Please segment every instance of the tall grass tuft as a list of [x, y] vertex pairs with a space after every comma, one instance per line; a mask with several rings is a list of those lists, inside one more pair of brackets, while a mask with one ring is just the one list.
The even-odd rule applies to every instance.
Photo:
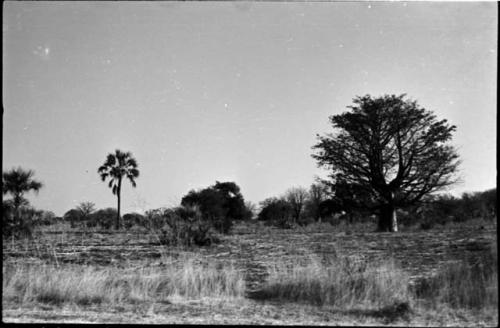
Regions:
[[114, 268], [99, 269], [91, 266], [69, 266], [57, 268], [52, 266], [39, 266], [22, 264], [6, 265], [3, 269], [3, 300], [19, 303], [39, 302], [60, 305], [68, 303], [83, 305], [106, 303], [115, 304], [126, 302], [167, 301], [171, 296], [189, 299], [199, 299], [204, 297], [222, 299], [231, 299], [243, 297], [245, 286], [243, 274], [230, 265], [218, 267], [213, 263], [207, 265], [195, 264], [195, 260], [188, 260], [177, 266], [172, 265], [166, 268], [143, 268], [126, 271], [122, 269]]
[[398, 302], [407, 302], [410, 297], [408, 286], [408, 278], [396, 266], [391, 260], [381, 265], [369, 265], [364, 262], [351, 260], [347, 258], [339, 259], [328, 265], [322, 264], [320, 259], [314, 257], [309, 264], [305, 265], [277, 263], [271, 269], [266, 287], [258, 293], [260, 298], [273, 298], [285, 301], [303, 302], [318, 305], [329, 305], [341, 308], [350, 308], [361, 305], [381, 307], [392, 305]]
[[415, 291], [415, 296], [420, 299], [426, 300], [434, 306], [438, 304], [447, 304], [456, 308], [477, 309], [493, 307], [498, 308], [498, 264], [497, 247], [496, 242], [491, 245], [491, 249], [480, 256], [471, 263], [465, 259], [457, 263], [452, 263], [448, 264], [441, 269], [436, 276], [422, 281], [417, 287]]

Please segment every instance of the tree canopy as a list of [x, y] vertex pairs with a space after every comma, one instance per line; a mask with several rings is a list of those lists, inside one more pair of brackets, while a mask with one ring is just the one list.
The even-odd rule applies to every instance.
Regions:
[[108, 154], [105, 163], [98, 168], [98, 172], [103, 182], [108, 178], [109, 178], [108, 186], [112, 189], [112, 193], [117, 196], [117, 215], [115, 225], [116, 229], [119, 229], [120, 225], [120, 212], [121, 190], [123, 177], [126, 177], [131, 183], [133, 187], [136, 187], [135, 179], [139, 177], [138, 165], [136, 160], [130, 152], [123, 152], [117, 149], [114, 154], [112, 153]]
[[227, 233], [232, 225], [232, 220], [238, 220], [251, 219], [252, 213], [246, 208], [243, 196], [238, 185], [233, 182], [220, 182], [216, 181], [215, 185], [209, 187], [198, 191], [192, 190], [181, 199], [181, 206], [199, 206], [201, 212], [204, 219], [211, 221], [215, 228], [222, 232]]
[[330, 116], [330, 121], [335, 131], [322, 136], [317, 135], [318, 143], [312, 147], [317, 152], [312, 155], [319, 165], [330, 170], [330, 178], [334, 183], [353, 184], [359, 191], [370, 195], [367, 205], [380, 213], [379, 230], [392, 231], [397, 230], [395, 209], [415, 203], [428, 194], [441, 190], [455, 182], [454, 174], [459, 164], [459, 157], [454, 147], [448, 144], [457, 126], [448, 124], [446, 119], [440, 120], [431, 112], [419, 106], [417, 102], [409, 99], [404, 95], [389, 95], [373, 98], [369, 95], [353, 99], [354, 105], [347, 107], [351, 110], [338, 115]]
[[24, 194], [30, 191], [38, 192], [43, 186], [43, 184], [37, 180], [33, 179], [35, 172], [32, 170], [26, 170], [20, 167], [18, 167], [2, 173], [2, 190], [4, 195], [11, 194], [12, 198], [12, 202], [15, 209], [18, 209], [20, 206], [29, 204], [28, 200], [24, 198]]

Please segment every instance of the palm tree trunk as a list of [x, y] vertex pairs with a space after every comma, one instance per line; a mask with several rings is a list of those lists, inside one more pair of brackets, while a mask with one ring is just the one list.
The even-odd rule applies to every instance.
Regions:
[[121, 196], [120, 198], [121, 190], [121, 180], [122, 182], [121, 176], [118, 182], [117, 195], [117, 203], [118, 201], [117, 208], [117, 216], [115, 226], [116, 230], [119, 230], [120, 228], [120, 208]]

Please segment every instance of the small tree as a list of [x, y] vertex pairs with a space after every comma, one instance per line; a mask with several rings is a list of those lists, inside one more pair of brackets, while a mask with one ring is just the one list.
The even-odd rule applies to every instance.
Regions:
[[120, 207], [121, 195], [122, 181], [124, 177], [129, 179], [133, 187], [136, 187], [135, 179], [139, 177], [138, 165], [136, 160], [132, 156], [131, 152], [123, 152], [117, 149], [114, 154], [108, 154], [105, 163], [97, 170], [103, 182], [108, 178], [110, 179], [108, 186], [112, 189], [112, 193], [117, 196], [117, 215], [115, 225], [117, 231], [120, 227]]
[[261, 209], [258, 215], [257, 220], [264, 221], [270, 224], [273, 224], [281, 228], [290, 228], [291, 226], [290, 222], [293, 215], [293, 210], [290, 204], [286, 200], [273, 197], [265, 200], [260, 203]]
[[96, 208], [95, 209], [95, 204], [91, 202], [81, 202], [77, 207], [66, 212], [63, 216], [65, 220], [70, 222], [72, 228], [76, 227], [77, 222], [84, 223], [84, 221], [88, 221], [90, 218], [91, 214], [95, 212]]
[[82, 220], [87, 220], [91, 213], [92, 214], [96, 209], [95, 204], [92, 202], [81, 202], [77, 208], [76, 208], [81, 214]]
[[397, 231], [396, 209], [417, 202], [427, 195], [447, 187], [456, 181], [453, 176], [459, 164], [458, 155], [455, 149], [448, 144], [456, 127], [448, 124], [446, 120], [438, 121], [433, 113], [419, 106], [416, 101], [405, 100], [405, 94], [398, 96], [393, 95], [374, 98], [368, 95], [354, 99], [354, 105], [349, 107], [352, 111], [330, 117], [330, 122], [337, 133], [318, 136], [318, 143], [312, 147], [318, 152], [312, 155], [317, 161], [319, 166], [323, 166], [331, 170], [330, 178], [335, 182], [339, 180], [355, 184], [371, 195], [375, 203], [374, 209], [379, 213], [379, 231]]
[[316, 221], [321, 221], [320, 204], [328, 198], [328, 189], [326, 185], [322, 183], [314, 183], [310, 186], [309, 193], [309, 197], [306, 203], [305, 208], [309, 216], [310, 216]]
[[252, 216], [251, 215], [245, 205], [244, 199], [237, 184], [233, 182], [222, 182], [216, 181], [215, 185], [209, 187], [198, 191], [192, 190], [182, 198], [181, 205], [186, 207], [193, 206], [199, 207], [203, 218], [211, 222], [215, 229], [227, 234], [232, 226], [232, 220], [244, 220]]
[[75, 228], [77, 223], [77, 222], [81, 222], [81, 218], [82, 214], [78, 209], [71, 209], [64, 213], [63, 217], [64, 221], [69, 222], [70, 222], [70, 224], [71, 228]]
[[303, 213], [304, 206], [308, 198], [308, 192], [305, 188], [301, 187], [296, 187], [288, 189], [285, 194], [285, 198], [291, 206], [295, 223], [298, 223], [301, 217], [302, 211]]

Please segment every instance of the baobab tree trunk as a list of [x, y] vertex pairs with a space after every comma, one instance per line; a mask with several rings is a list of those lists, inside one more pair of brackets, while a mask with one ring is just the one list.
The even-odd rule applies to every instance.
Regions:
[[384, 232], [397, 232], [398, 230], [397, 219], [396, 208], [391, 204], [386, 204], [382, 206], [379, 216], [378, 229], [378, 230]]
[[386, 193], [386, 203], [381, 206], [378, 229], [379, 231], [394, 232], [398, 232], [396, 208], [394, 201], [394, 193], [395, 192], [391, 191]]

